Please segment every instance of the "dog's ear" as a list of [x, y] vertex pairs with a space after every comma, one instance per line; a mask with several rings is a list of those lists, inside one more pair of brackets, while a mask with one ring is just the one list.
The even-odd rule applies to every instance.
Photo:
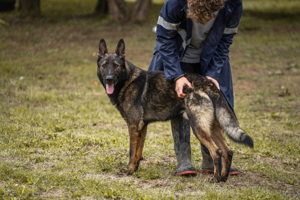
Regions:
[[125, 57], [125, 44], [123, 39], [120, 39], [119, 44], [118, 42], [117, 48], [115, 52], [120, 58], [124, 59]]
[[103, 39], [101, 39], [99, 43], [99, 51], [97, 55], [99, 56], [97, 57], [103, 57], [104, 54], [108, 53], [108, 52], [105, 40]]

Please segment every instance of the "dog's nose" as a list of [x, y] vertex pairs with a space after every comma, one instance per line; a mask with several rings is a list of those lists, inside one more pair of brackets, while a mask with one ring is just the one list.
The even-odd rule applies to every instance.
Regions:
[[106, 80], [113, 80], [114, 78], [114, 76], [112, 75], [107, 75], [106, 78]]

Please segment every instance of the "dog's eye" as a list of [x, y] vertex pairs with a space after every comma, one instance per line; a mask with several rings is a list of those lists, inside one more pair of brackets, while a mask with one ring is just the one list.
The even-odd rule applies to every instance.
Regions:
[[119, 67], [119, 65], [115, 64], [114, 65], [115, 68]]
[[106, 64], [104, 64], [101, 66], [105, 68], [106, 66]]

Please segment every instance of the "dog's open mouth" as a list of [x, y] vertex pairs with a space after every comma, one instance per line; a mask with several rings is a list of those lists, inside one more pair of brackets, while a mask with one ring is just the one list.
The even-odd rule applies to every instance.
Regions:
[[106, 84], [106, 90], [107, 94], [112, 94], [114, 91], [114, 84]]

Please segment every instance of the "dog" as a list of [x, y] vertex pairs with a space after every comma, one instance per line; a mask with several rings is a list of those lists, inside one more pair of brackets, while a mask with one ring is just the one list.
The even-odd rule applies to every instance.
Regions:
[[[185, 99], [178, 98], [175, 88], [175, 82], [165, 79], [164, 73], [160, 71], [145, 71], [135, 66], [125, 59], [125, 44], [123, 39], [120, 40], [114, 53], [108, 53], [105, 39], [100, 39], [97, 65], [97, 75], [101, 83], [104, 87], [111, 102], [117, 108], [124, 119], [127, 123], [130, 137], [130, 157], [128, 167], [120, 172], [129, 175], [138, 169], [142, 155], [148, 124], [158, 121], [164, 121], [172, 119], [181, 114], [187, 116], [193, 131], [198, 140], [207, 147], [213, 159], [214, 165], [214, 174], [210, 182], [227, 181], [232, 161], [233, 152], [226, 143], [223, 131], [232, 139], [253, 148], [253, 140], [239, 126], [236, 116], [229, 106], [224, 96], [214, 84], [206, 78], [197, 74], [188, 73], [184, 75], [192, 84], [192, 89], [186, 86], [182, 89], [186, 95]], [[223, 158], [223, 168], [221, 162], [221, 158]]]

